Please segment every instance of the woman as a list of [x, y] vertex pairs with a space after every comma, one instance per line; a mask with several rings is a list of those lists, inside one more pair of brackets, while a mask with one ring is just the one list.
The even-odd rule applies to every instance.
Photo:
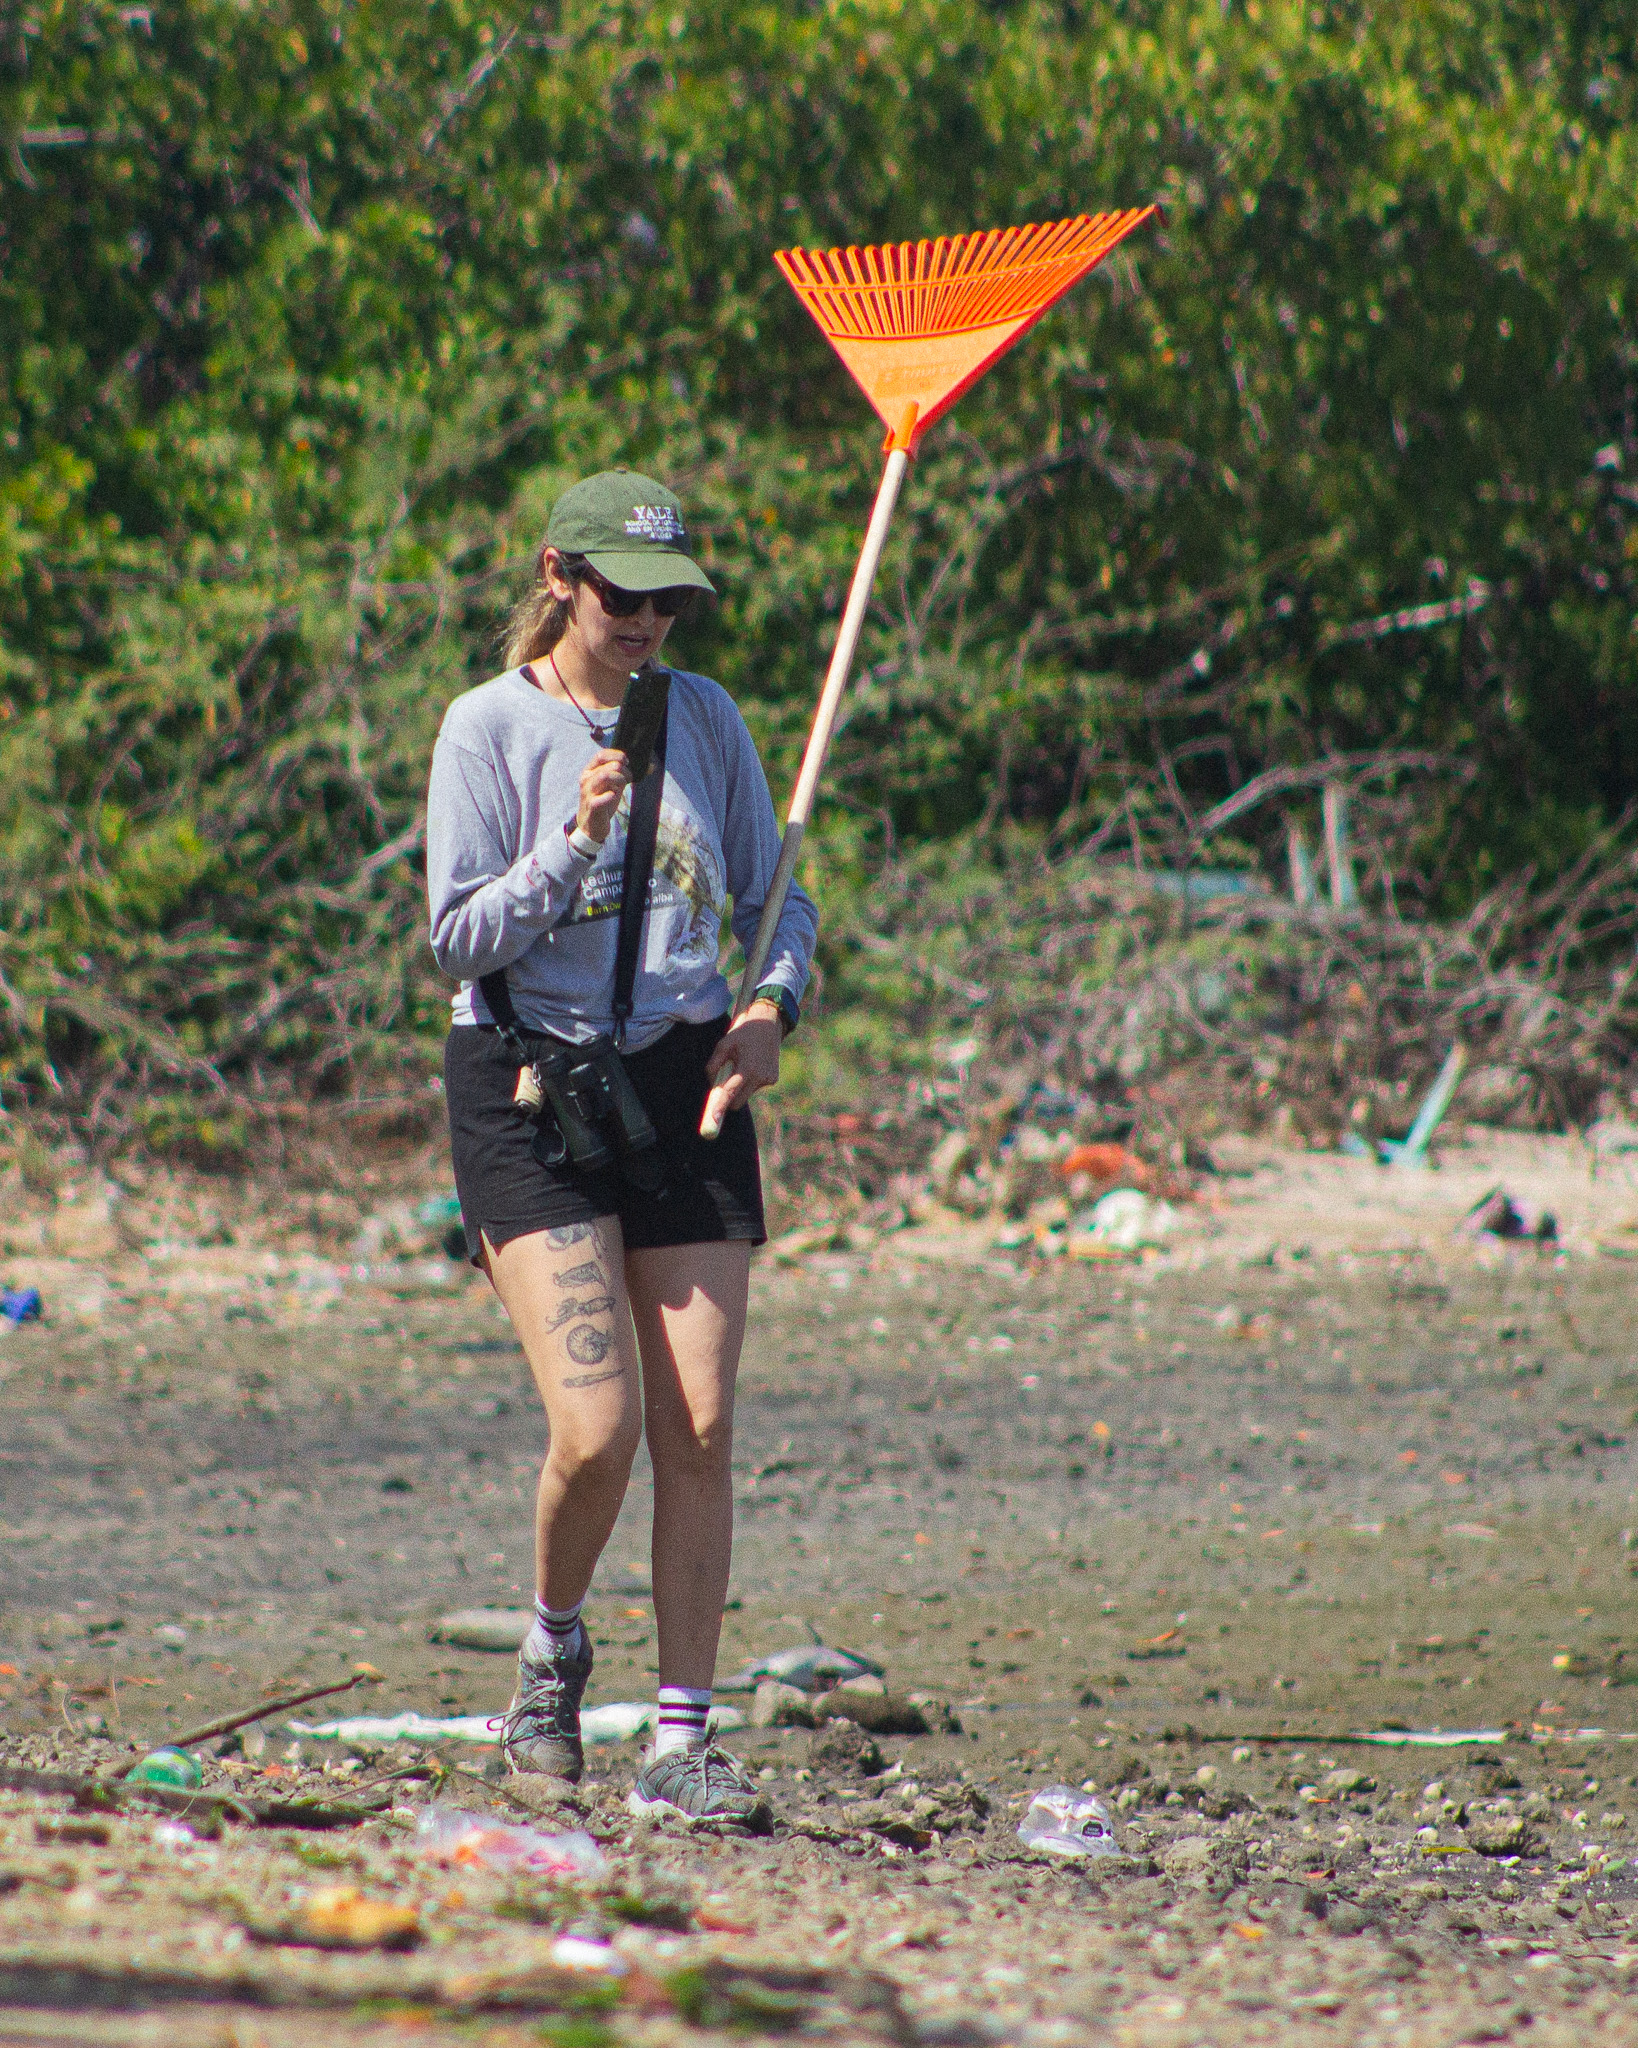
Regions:
[[610, 1033], [631, 785], [630, 762], [607, 744], [632, 674], [656, 662], [672, 625], [711, 583], [691, 557], [678, 499], [654, 479], [619, 469], [580, 481], [553, 506], [533, 588], [511, 621], [506, 672], [451, 704], [435, 748], [427, 811], [432, 950], [459, 982], [444, 1067], [455, 1171], [469, 1251], [498, 1292], [525, 1351], [546, 1408], [550, 1441], [537, 1492], [536, 1607], [502, 1741], [511, 1768], [578, 1779], [583, 1765], [578, 1715], [593, 1659], [580, 1607], [621, 1506], [637, 1444], [645, 1429], [655, 1475], [652, 1568], [660, 1667], [658, 1735], [640, 1770], [632, 1806], [750, 1821], [761, 1800], [737, 1762], [708, 1738], [707, 1717], [732, 1547], [731, 1436], [735, 1379], [745, 1325], [751, 1247], [766, 1241], [751, 1096], [777, 1079], [781, 1038], [796, 1022], [818, 923], [811, 900], [792, 889], [757, 999], [731, 1029], [717, 951], [725, 900], [741, 943], [750, 946], [778, 854], [777, 824], [754, 744], [728, 694], [703, 676], [671, 671], [657, 840], [622, 1062], [659, 1140], [643, 1171], [576, 1166], [551, 1124], [517, 1099], [522, 1066]]

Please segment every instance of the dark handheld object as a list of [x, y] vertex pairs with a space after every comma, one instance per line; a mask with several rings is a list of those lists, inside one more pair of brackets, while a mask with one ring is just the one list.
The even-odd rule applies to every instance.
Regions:
[[657, 1135], [611, 1039], [604, 1035], [583, 1046], [567, 1049], [536, 1061], [534, 1070], [557, 1129], [542, 1121], [541, 1136], [549, 1146], [553, 1137], [560, 1137], [562, 1149], [548, 1164], [567, 1156], [581, 1171], [598, 1172], [614, 1166], [617, 1155], [624, 1176], [639, 1188], [655, 1192], [663, 1179]]
[[667, 705], [670, 680], [670, 671], [646, 668], [632, 675], [610, 745], [627, 756], [633, 783], [640, 783], [647, 777], [653, 764], [655, 745]]

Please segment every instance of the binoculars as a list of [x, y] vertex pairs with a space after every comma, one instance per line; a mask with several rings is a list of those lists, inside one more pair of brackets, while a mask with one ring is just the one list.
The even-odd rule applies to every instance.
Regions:
[[665, 1178], [656, 1133], [611, 1038], [605, 1035], [579, 1046], [553, 1051], [521, 1069], [516, 1101], [536, 1111], [540, 1121], [533, 1147], [544, 1165], [557, 1166], [570, 1159], [579, 1170], [598, 1173], [616, 1166], [636, 1188], [658, 1194]]

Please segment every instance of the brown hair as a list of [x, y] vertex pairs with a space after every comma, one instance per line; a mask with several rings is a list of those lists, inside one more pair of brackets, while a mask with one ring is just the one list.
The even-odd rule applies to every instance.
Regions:
[[[563, 637], [572, 614], [572, 603], [555, 596], [545, 575], [546, 548], [543, 544], [536, 560], [535, 580], [509, 616], [502, 640], [502, 654], [509, 669], [548, 655]], [[573, 583], [578, 582], [585, 561], [582, 555], [560, 554], [561, 571]]]

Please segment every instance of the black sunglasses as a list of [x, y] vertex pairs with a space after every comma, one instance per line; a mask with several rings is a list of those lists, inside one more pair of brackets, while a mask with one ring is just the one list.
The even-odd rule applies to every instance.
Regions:
[[647, 601], [652, 601], [657, 616], [679, 619], [691, 610], [698, 593], [694, 586], [673, 586], [650, 591], [634, 592], [616, 586], [585, 561], [568, 570], [573, 580], [586, 582], [594, 589], [606, 614], [612, 618], [623, 619], [636, 615]]

